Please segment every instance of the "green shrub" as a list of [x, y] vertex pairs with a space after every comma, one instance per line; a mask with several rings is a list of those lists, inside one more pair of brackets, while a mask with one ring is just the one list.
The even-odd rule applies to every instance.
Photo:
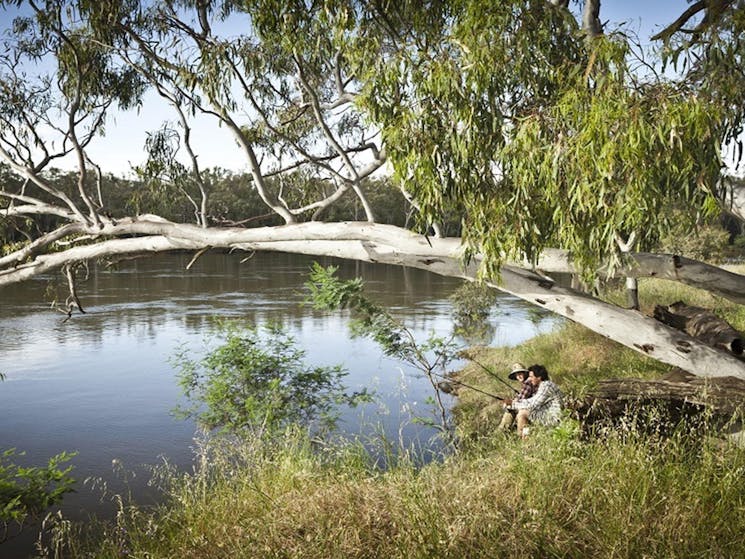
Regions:
[[190, 358], [186, 349], [182, 351], [172, 360], [179, 369], [178, 382], [191, 405], [179, 407], [178, 411], [183, 416], [196, 418], [204, 427], [237, 433], [245, 431], [264, 434], [274, 433], [292, 424], [300, 424], [323, 430], [331, 429], [338, 418], [339, 406], [356, 404], [370, 399], [366, 391], [347, 393], [341, 381], [348, 373], [339, 366], [327, 367], [310, 367], [304, 364], [305, 352], [297, 347], [293, 338], [277, 325], [268, 325], [260, 330], [237, 322], [222, 322], [219, 333], [225, 338], [223, 343], [198, 360]]
[[691, 232], [680, 228], [672, 232], [660, 241], [660, 251], [679, 255], [698, 260], [709, 261], [720, 261], [724, 256], [729, 240], [729, 232], [716, 225], [704, 225]]
[[5, 527], [0, 532], [0, 543], [7, 536], [11, 524], [21, 527], [29, 516], [37, 516], [53, 505], [61, 501], [64, 494], [71, 492], [74, 481], [69, 475], [73, 467], [61, 468], [62, 464], [69, 461], [76, 454], [63, 452], [49, 459], [45, 466], [21, 467], [13, 461], [19, 455], [14, 448], [0, 453], [0, 526]]

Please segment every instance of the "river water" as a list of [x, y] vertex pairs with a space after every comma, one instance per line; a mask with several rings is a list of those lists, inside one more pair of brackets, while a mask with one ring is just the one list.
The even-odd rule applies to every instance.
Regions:
[[[205, 337], [214, 329], [212, 317], [233, 317], [259, 324], [280, 322], [307, 352], [307, 363], [315, 365], [343, 364], [349, 373], [345, 384], [352, 389], [368, 387], [378, 394], [378, 403], [343, 414], [342, 430], [352, 433], [383, 429], [390, 437], [426, 440], [430, 434], [411, 424], [411, 414], [426, 415], [429, 407], [422, 402], [432, 393], [427, 381], [381, 352], [371, 340], [351, 338], [345, 313], [320, 313], [303, 304], [303, 286], [313, 259], [304, 256], [266, 253], [247, 259], [239, 255], [205, 254], [187, 271], [191, 255], [177, 254], [124, 262], [111, 269], [90, 268], [88, 278], [79, 284], [79, 293], [85, 312], [69, 319], [49, 307], [55, 290], [64, 301], [64, 287], [56, 276], [39, 278], [20, 285], [0, 288], [0, 372], [7, 376], [0, 386], [0, 449], [16, 448], [25, 452], [16, 462], [41, 465], [51, 456], [62, 451], [77, 451], [72, 461], [77, 492], [66, 496], [61, 510], [68, 518], [107, 517], [113, 512], [110, 494], [126, 493], [142, 504], [158, 499], [148, 488], [148, 467], [166, 461], [181, 468], [191, 467], [196, 427], [193, 422], [175, 418], [172, 412], [181, 400], [171, 359], [182, 345], [198, 357], [204, 351]], [[369, 297], [388, 308], [423, 340], [432, 332], [445, 337], [453, 331], [450, 296], [462, 281], [400, 267], [321, 259], [320, 263], [337, 265], [341, 278], [363, 277]], [[490, 318], [494, 330], [487, 344], [512, 346], [554, 326], [556, 318], [534, 312], [518, 299], [501, 295]], [[33, 527], [0, 546], [0, 557], [25, 557], [33, 541]], [[109, 495], [101, 494], [102, 481]]]

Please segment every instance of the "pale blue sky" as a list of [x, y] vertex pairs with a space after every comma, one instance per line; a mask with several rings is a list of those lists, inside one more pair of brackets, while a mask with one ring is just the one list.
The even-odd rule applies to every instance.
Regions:
[[672, 23], [689, 5], [688, 0], [601, 0], [601, 20], [612, 22], [628, 22], [627, 27], [639, 33], [640, 39], [646, 40], [650, 36], [662, 29], [667, 24]]
[[[91, 158], [102, 166], [103, 171], [118, 174], [126, 174], [133, 164], [140, 164], [145, 157], [143, 147], [147, 132], [157, 129], [164, 120], [175, 121], [175, 117], [167, 106], [154, 93], [149, 95], [140, 111], [128, 111], [117, 114], [107, 127], [107, 137], [96, 140], [90, 149]], [[685, 10], [688, 4], [687, 0], [603, 0], [601, 7], [601, 18], [603, 22], [609, 21], [609, 29], [617, 22], [626, 22], [626, 28], [638, 33], [643, 43], [664, 25], [672, 21]], [[246, 169], [244, 156], [228, 131], [216, 127], [212, 119], [197, 119], [193, 129], [194, 144], [199, 157], [200, 164], [204, 167], [218, 166], [235, 171], [241, 171]], [[6, 12], [0, 11], [0, 28], [10, 24], [11, 16]], [[574, 9], [579, 9], [574, 1]]]

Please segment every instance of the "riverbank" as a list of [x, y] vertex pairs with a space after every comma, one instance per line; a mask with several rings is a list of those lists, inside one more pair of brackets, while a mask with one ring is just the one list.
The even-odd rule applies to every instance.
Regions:
[[[66, 535], [64, 557], [345, 558], [440, 558], [528, 556], [537, 557], [742, 557], [741, 538], [745, 525], [742, 497], [745, 493], [745, 450], [721, 442], [707, 425], [683, 426], [671, 437], [662, 439], [638, 432], [630, 425], [592, 440], [580, 440], [572, 420], [551, 431], [534, 430], [525, 442], [493, 430], [499, 416], [488, 396], [462, 388], [457, 412], [463, 444], [460, 451], [424, 466], [387, 440], [317, 445], [295, 432], [280, 441], [213, 442], [202, 447], [197, 470], [189, 475], [161, 468], [155, 479], [168, 497], [164, 505], [151, 510], [122, 504], [116, 522], [84, 534]], [[544, 363], [565, 392], [577, 397], [601, 378], [631, 376], [650, 378], [666, 372], [667, 368], [572, 324], [509, 349], [475, 348], [473, 358], [505, 375], [511, 362]], [[693, 304], [705, 304], [700, 295], [645, 281], [642, 304], [667, 303], [683, 298]], [[500, 392], [500, 385], [473, 364], [461, 372], [467, 383], [491, 392]], [[741, 311], [718, 299], [713, 306], [738, 328], [745, 329]], [[386, 470], [379, 468], [371, 447], [387, 456]]]
[[281, 447], [267, 449], [251, 445], [211, 451], [197, 474], [170, 478], [170, 503], [153, 512], [123, 506], [116, 524], [87, 544], [79, 539], [64, 557], [334, 558], [591, 557], [740, 557], [744, 517], [741, 503], [745, 488], [743, 451], [702, 446], [693, 449], [683, 438], [657, 442], [628, 433], [580, 445], [565, 431], [555, 431], [552, 436], [532, 437], [524, 443], [511, 437], [419, 469], [404, 460], [384, 473], [373, 470], [359, 447], [347, 447], [318, 454], [303, 440], [286, 440]]

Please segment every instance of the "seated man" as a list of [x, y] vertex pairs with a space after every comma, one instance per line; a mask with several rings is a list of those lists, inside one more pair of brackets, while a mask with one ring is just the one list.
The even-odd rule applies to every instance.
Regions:
[[513, 406], [517, 410], [517, 427], [518, 435], [524, 437], [526, 433], [524, 431], [529, 422], [549, 426], [556, 425], [560, 422], [563, 396], [558, 386], [549, 380], [548, 371], [541, 365], [533, 365], [528, 368], [529, 374], [528, 379], [536, 389], [535, 394], [527, 399], [514, 401]]
[[508, 402], [515, 402], [529, 398], [535, 393], [535, 388], [532, 383], [528, 380], [528, 371], [521, 363], [516, 363], [512, 365], [512, 369], [508, 376], [509, 380], [516, 380], [520, 382], [520, 390], [512, 401], [506, 401], [502, 404], [505, 409], [499, 428], [506, 431], [510, 429], [517, 411], [514, 405], [508, 405]]

